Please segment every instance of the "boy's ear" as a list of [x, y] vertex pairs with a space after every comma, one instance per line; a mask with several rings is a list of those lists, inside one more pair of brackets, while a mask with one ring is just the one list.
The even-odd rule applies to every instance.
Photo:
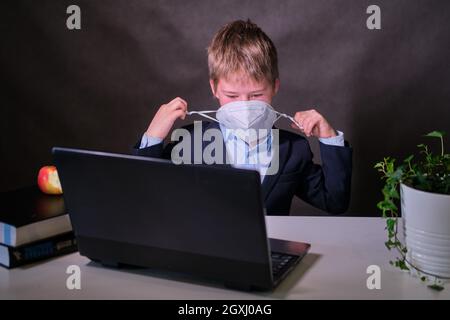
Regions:
[[278, 77], [275, 81], [274, 86], [274, 95], [277, 94], [278, 91], [280, 86], [280, 81]]
[[211, 89], [213, 96], [217, 98], [216, 93], [216, 87], [214, 81], [211, 79], [209, 80]]

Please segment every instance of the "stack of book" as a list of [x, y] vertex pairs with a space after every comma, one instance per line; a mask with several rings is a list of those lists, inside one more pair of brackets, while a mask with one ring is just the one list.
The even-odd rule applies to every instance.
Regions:
[[73, 233], [69, 217], [66, 211], [63, 196], [59, 195], [47, 195], [42, 193], [37, 186], [32, 186], [10, 191], [0, 193], [0, 265], [11, 268], [44, 259], [73, 252], [77, 250], [77, 245], [75, 237]]

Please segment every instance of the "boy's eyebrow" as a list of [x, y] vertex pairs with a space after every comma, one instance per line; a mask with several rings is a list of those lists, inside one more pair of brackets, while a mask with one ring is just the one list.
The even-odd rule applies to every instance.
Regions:
[[264, 88], [254, 91], [249, 92], [251, 93], [259, 93], [263, 92], [266, 88]]
[[[266, 89], [265, 87], [254, 91], [250, 91], [249, 93], [255, 93], [262, 92]], [[238, 94], [238, 92], [225, 90], [221, 90], [225, 93], [228, 94]]]

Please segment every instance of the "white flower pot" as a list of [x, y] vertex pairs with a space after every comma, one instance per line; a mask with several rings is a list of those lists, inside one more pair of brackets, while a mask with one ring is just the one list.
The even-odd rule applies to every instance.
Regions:
[[447, 195], [421, 191], [402, 184], [400, 189], [401, 191], [401, 206], [404, 234], [406, 245], [408, 249], [407, 259], [418, 268], [423, 271], [444, 278], [450, 278], [450, 195]]

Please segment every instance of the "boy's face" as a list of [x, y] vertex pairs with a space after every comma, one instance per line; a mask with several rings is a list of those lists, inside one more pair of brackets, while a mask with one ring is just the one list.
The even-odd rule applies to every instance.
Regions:
[[268, 80], [258, 81], [245, 76], [235, 75], [228, 78], [220, 78], [215, 87], [213, 80], [210, 80], [211, 88], [214, 96], [218, 99], [221, 106], [227, 103], [235, 101], [261, 100], [269, 104], [271, 104], [273, 98], [277, 92], [279, 87], [279, 82], [278, 78], [273, 86]]

